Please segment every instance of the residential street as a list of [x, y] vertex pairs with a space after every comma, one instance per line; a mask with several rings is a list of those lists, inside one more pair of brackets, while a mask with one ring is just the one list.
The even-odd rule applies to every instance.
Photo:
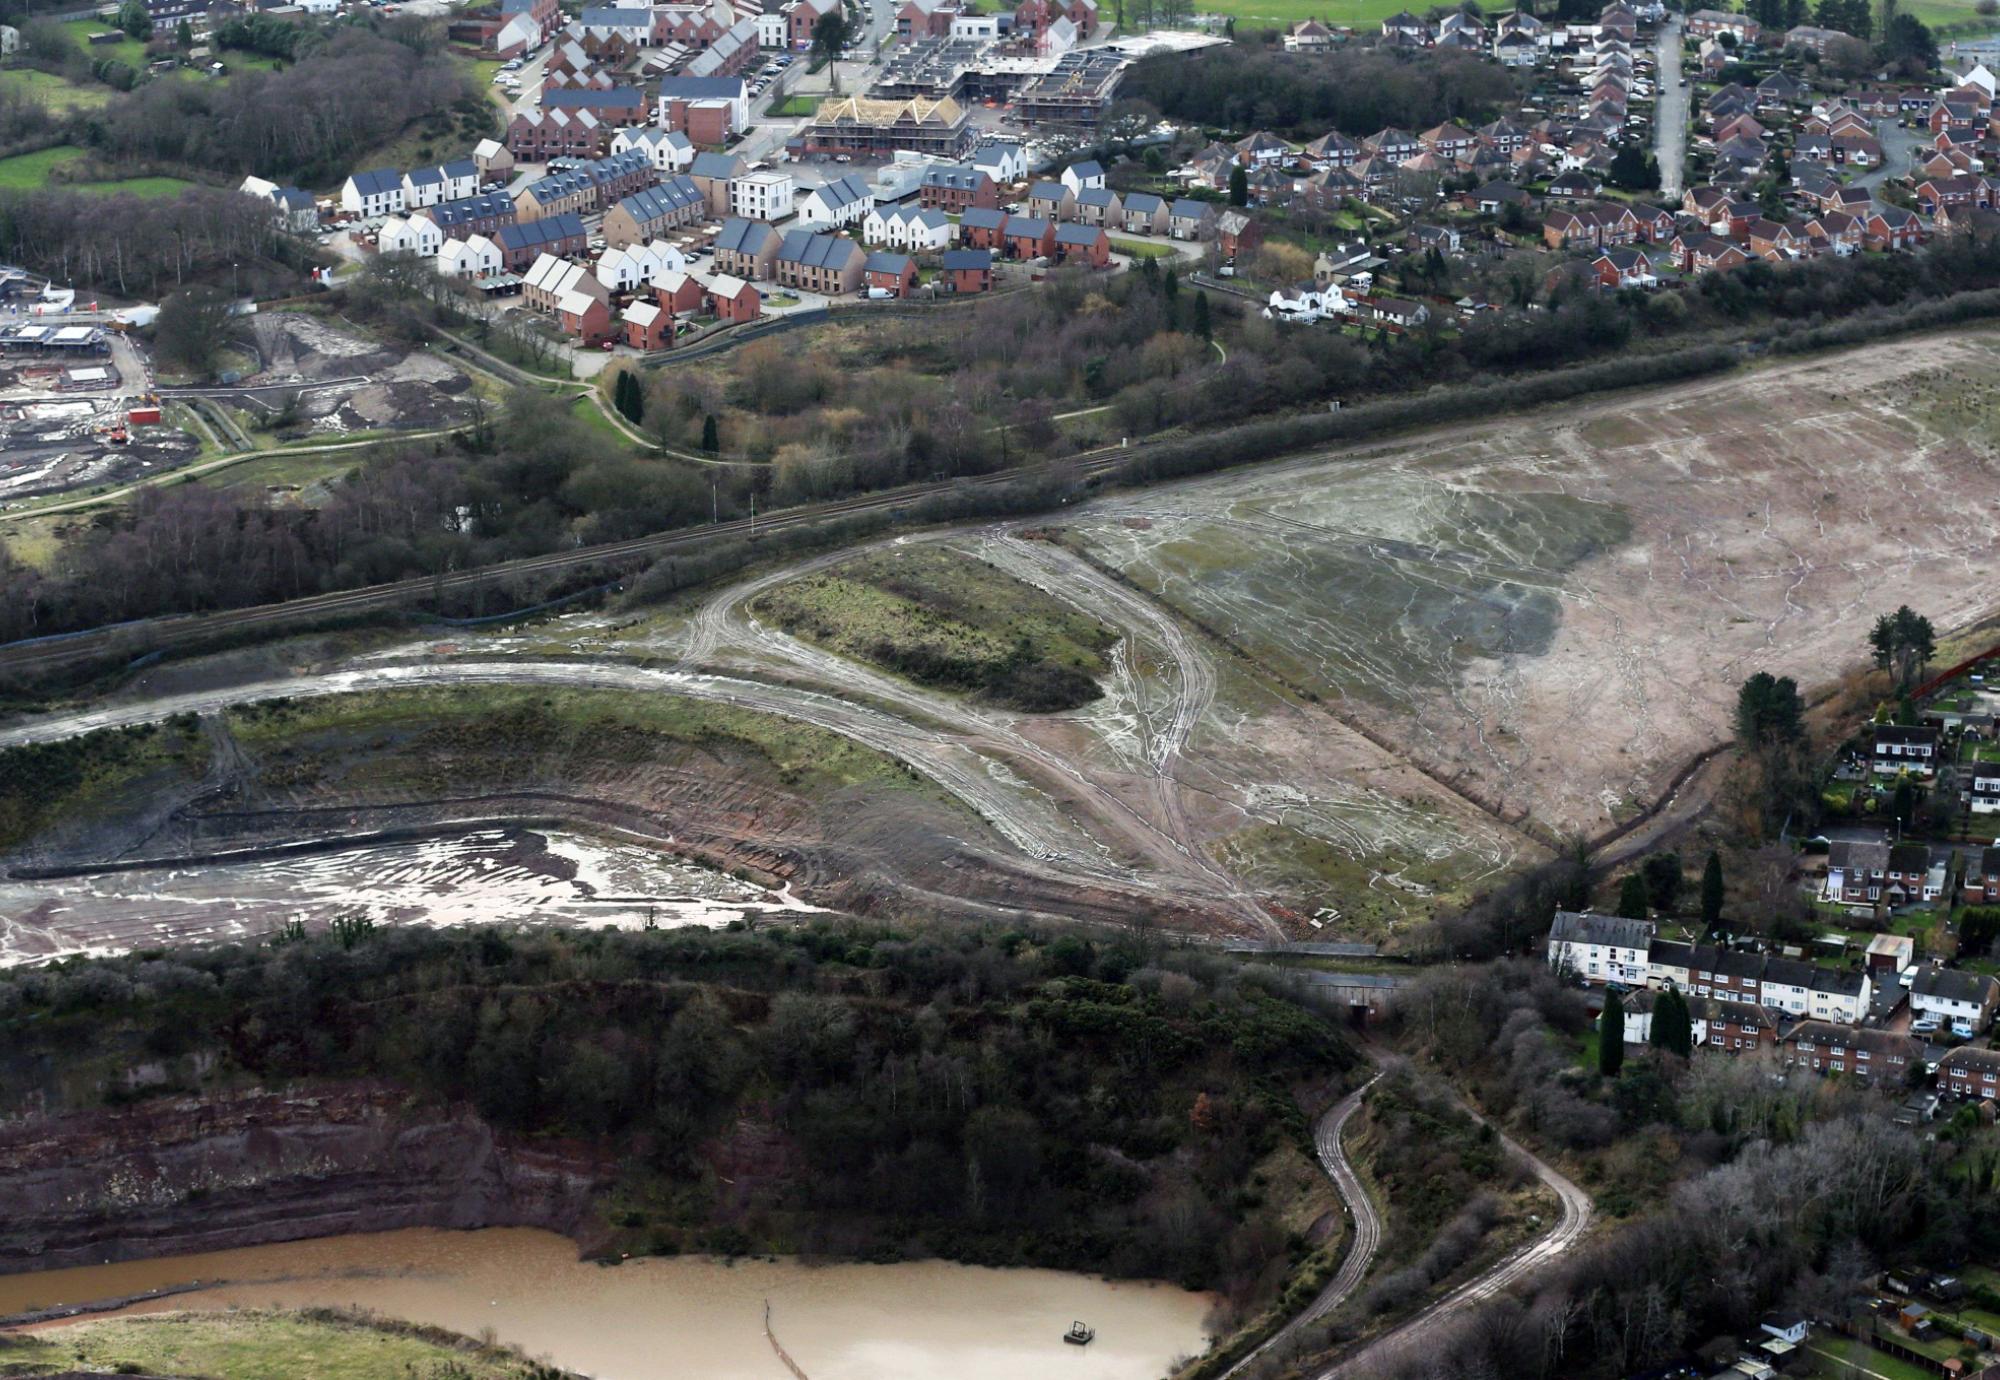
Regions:
[[1682, 195], [1689, 112], [1688, 88], [1681, 85], [1682, 37], [1679, 16], [1670, 14], [1660, 27], [1656, 48], [1655, 88], [1656, 92], [1655, 123], [1656, 158], [1659, 171], [1661, 199], [1671, 206]]
[[1855, 179], [1852, 185], [1873, 191], [1891, 177], [1903, 175], [1912, 167], [1913, 153], [1926, 141], [1927, 131], [1920, 128], [1904, 128], [1892, 117], [1877, 122], [1876, 135], [1884, 148], [1884, 158], [1881, 166]]

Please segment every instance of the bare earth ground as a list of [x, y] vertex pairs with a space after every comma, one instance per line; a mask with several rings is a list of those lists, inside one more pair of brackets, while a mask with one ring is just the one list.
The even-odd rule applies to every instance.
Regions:
[[1485, 806], [1562, 831], [1597, 833], [1652, 800], [1695, 752], [1725, 737], [1736, 686], [1758, 669], [1821, 684], [1862, 658], [1873, 617], [1906, 601], [1949, 629], [1994, 606], [2000, 517], [1992, 424], [1955, 402], [1994, 370], [2000, 339], [1980, 334], [1889, 345], [1552, 415], [1506, 420], [1451, 438], [1380, 447], [1359, 458], [1306, 460], [1113, 499], [1086, 509], [1068, 535], [1081, 550], [1230, 640]]
[[[390, 686], [567, 686], [684, 697], [810, 725], [901, 763], [926, 789], [895, 793], [895, 809], [794, 802], [822, 859], [796, 873], [804, 900], [845, 905], [840, 876], [869, 876], [873, 895], [1160, 922], [1215, 933], [1387, 939], [1541, 854], [1557, 833], [1597, 833], [1654, 801], [1695, 753], [1724, 738], [1736, 685], [1760, 668], [1823, 684], [1861, 660], [1873, 616], [1906, 601], [1951, 629], [1998, 604], [1992, 372], [2000, 336], [1978, 333], [1895, 344], [1104, 499], [1071, 510], [1059, 531], [1022, 524], [929, 532], [870, 549], [891, 553], [913, 541], [980, 560], [1073, 605], [1118, 634], [1102, 699], [1070, 713], [1036, 716], [921, 687], [760, 624], [748, 608], [763, 589], [851, 558], [842, 553], [766, 571], [667, 611], [577, 615], [530, 627], [384, 646], [364, 653], [309, 642], [257, 654], [254, 675], [224, 659], [158, 667], [106, 706], [0, 730], [0, 745], [284, 694], [338, 695]], [[718, 826], [693, 796], [665, 816], [682, 835]]]

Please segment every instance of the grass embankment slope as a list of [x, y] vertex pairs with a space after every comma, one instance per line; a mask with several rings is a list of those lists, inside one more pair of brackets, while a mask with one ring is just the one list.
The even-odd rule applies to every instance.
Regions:
[[804, 794], [828, 793], [864, 785], [911, 785], [911, 779], [896, 762], [838, 734], [774, 715], [676, 697], [611, 691], [481, 686], [372, 692], [292, 701], [276, 700], [232, 710], [225, 719], [235, 738], [262, 766], [262, 784], [275, 787], [313, 785], [436, 793], [461, 789], [471, 782], [496, 790], [542, 780], [568, 781], [574, 787], [596, 769], [713, 770], [723, 764], [761, 769], [772, 782]]
[[442, 1330], [381, 1321], [328, 1310], [300, 1312], [172, 1313], [84, 1322], [29, 1336], [0, 1336], [0, 1375], [43, 1376], [76, 1371], [202, 1377], [206, 1380], [275, 1380], [276, 1376], [329, 1380], [562, 1380], [563, 1372], [530, 1361], [509, 1350], [481, 1345]]
[[1096, 679], [1110, 670], [1108, 656], [1117, 635], [1081, 611], [977, 559], [931, 544], [874, 552], [783, 584], [755, 598], [751, 612], [830, 650], [929, 686], [1039, 713], [1072, 708], [1100, 697]]
[[99, 732], [66, 741], [0, 750], [0, 848], [13, 846], [52, 826], [90, 815], [111, 812], [119, 802], [197, 780], [203, 756], [195, 723], [189, 719]]

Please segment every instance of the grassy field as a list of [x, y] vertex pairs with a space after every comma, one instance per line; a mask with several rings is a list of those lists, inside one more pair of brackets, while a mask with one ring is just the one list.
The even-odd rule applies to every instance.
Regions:
[[1255, 29], [1284, 28], [1301, 19], [1317, 18], [1329, 24], [1376, 29], [1382, 20], [1408, 7], [1397, 0], [1216, 0], [1201, 7], [1203, 13], [1233, 18], [1239, 32]]
[[771, 108], [771, 113], [777, 116], [800, 117], [816, 114], [820, 101], [820, 97], [803, 95], [793, 95]]
[[[58, 167], [84, 156], [84, 149], [69, 145], [59, 146], [0, 160], [0, 190], [33, 190], [49, 185], [51, 173]], [[107, 195], [123, 193], [147, 197], [171, 197], [196, 184], [188, 180], [165, 176], [145, 176], [92, 182], [65, 183], [60, 184], [74, 190]]]
[[143, 176], [129, 178], [74, 184], [77, 190], [103, 195], [128, 194], [148, 198], [165, 198], [175, 196], [197, 184], [189, 180], [167, 176]]
[[145, 44], [128, 36], [121, 36], [118, 42], [111, 44], [93, 45], [88, 42], [92, 33], [114, 31], [115, 25], [105, 20], [91, 18], [67, 21], [63, 25], [83, 51], [94, 59], [114, 58], [128, 64], [136, 70], [143, 70], [146, 65]]
[[78, 1323], [53, 1332], [0, 1341], [0, 1369], [11, 1375], [44, 1375], [77, 1370], [205, 1376], [217, 1380], [259, 1380], [278, 1375], [311, 1376], [316, 1380], [374, 1380], [387, 1376], [450, 1377], [454, 1380], [525, 1380], [538, 1372], [522, 1357], [501, 1349], [484, 1347], [439, 1331], [391, 1324], [319, 1310], [304, 1312], [174, 1313]]
[[61, 164], [82, 157], [83, 150], [73, 145], [59, 145], [51, 148], [0, 160], [0, 189], [13, 190], [33, 190], [46, 184], [53, 169]]
[[1858, 1367], [1860, 1373], [1885, 1377], [1889, 1380], [1935, 1380], [1935, 1372], [1880, 1351], [1857, 1340], [1837, 1337], [1825, 1337], [1812, 1339], [1808, 1344], [1808, 1358], [1813, 1364], [1807, 1374], [1815, 1380], [1843, 1380], [1856, 1372], [1848, 1367]]
[[1087, 615], [982, 562], [934, 545], [871, 553], [827, 571], [801, 577], [759, 596], [751, 606], [756, 614], [833, 651], [925, 684], [957, 693], [982, 694], [1023, 709], [1046, 710], [1074, 707], [1098, 697], [1095, 677], [1106, 672], [1114, 635]]
[[1177, 251], [1171, 244], [1142, 241], [1124, 238], [1112, 237], [1110, 241], [1111, 252], [1135, 259], [1164, 259], [1174, 257]]
[[57, 75], [32, 69], [12, 69], [0, 74], [0, 87], [10, 91], [21, 90], [30, 93], [50, 110], [59, 113], [100, 107], [107, 103], [113, 93], [110, 88], [97, 84], [77, 84]]

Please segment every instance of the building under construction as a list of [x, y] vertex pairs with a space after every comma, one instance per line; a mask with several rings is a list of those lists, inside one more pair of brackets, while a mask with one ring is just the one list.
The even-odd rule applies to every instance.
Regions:
[[1051, 71], [1032, 78], [1021, 86], [1015, 98], [1015, 117], [1025, 125], [1084, 129], [1094, 128], [1112, 99], [1130, 60], [1120, 52], [1097, 49], [1065, 53]]
[[803, 136], [802, 151], [807, 154], [845, 154], [859, 157], [880, 158], [900, 150], [956, 160], [964, 156], [974, 140], [966, 111], [954, 100], [919, 97], [895, 100], [849, 95], [824, 101]]

